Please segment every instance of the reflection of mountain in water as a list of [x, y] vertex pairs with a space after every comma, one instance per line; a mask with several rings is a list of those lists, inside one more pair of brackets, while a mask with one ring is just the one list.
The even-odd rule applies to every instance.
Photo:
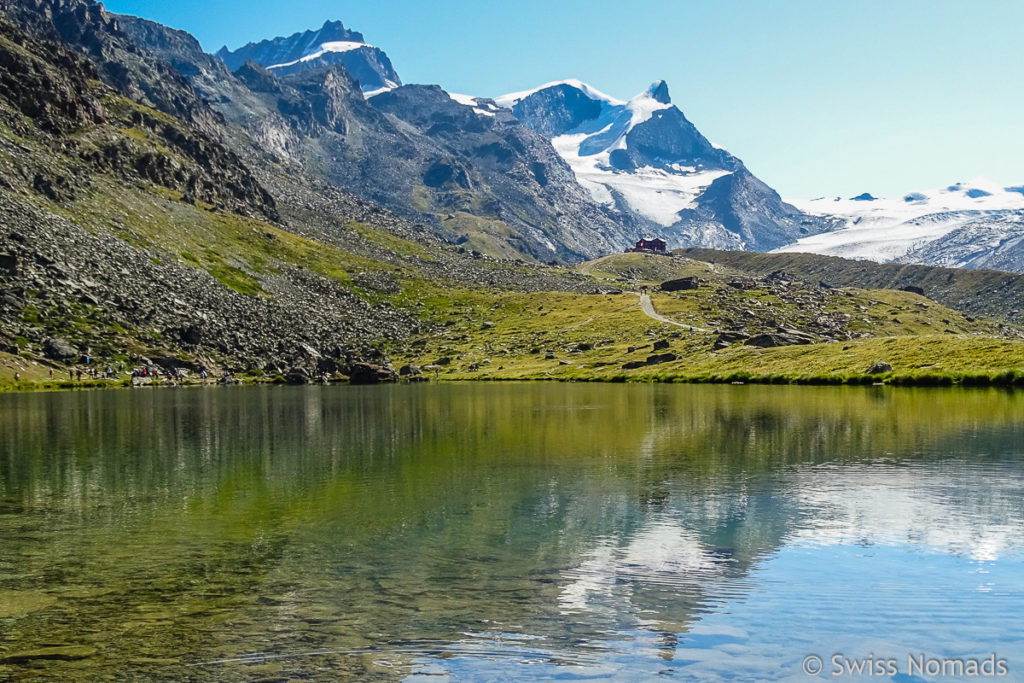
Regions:
[[[651, 632], [671, 650], [674, 639], [700, 618], [757, 584], [759, 567], [790, 544], [918, 544], [927, 551], [990, 559], [1024, 546], [1024, 514], [1018, 505], [1024, 483], [1015, 448], [1021, 441], [1020, 394], [845, 388], [540, 385], [432, 386], [428, 387], [72, 394], [0, 397], [0, 529], [9, 576], [0, 590], [36, 590], [54, 580], [44, 566], [62, 566], [61, 585], [110, 585], [110, 594], [21, 620], [0, 637], [6, 648], [35, 646], [62, 624], [92, 623], [109, 637], [113, 652], [189, 650], [197, 661], [243, 652], [300, 652], [402, 647], [427, 641], [461, 649], [468, 634], [527, 633], [539, 648], [562, 653], [607, 641], [616, 633]], [[157, 606], [164, 616], [159, 637], [121, 628], [125, 613], [147, 615]]]

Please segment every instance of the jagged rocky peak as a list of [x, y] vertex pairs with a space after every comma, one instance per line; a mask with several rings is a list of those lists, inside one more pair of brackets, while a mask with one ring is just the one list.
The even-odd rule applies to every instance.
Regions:
[[296, 33], [286, 37], [276, 37], [272, 39], [251, 42], [233, 51], [223, 46], [216, 54], [233, 72], [250, 60], [266, 67], [300, 58], [324, 43], [333, 42], [344, 42], [360, 44], [365, 43], [362, 33], [346, 29], [341, 21], [326, 21], [320, 29]]
[[652, 99], [663, 104], [670, 104], [671, 100], [667, 83], [663, 80], [660, 80], [653, 83], [647, 91], [647, 95]]
[[348, 29], [339, 21], [327, 21], [319, 30], [296, 33], [290, 36], [250, 43], [234, 51], [223, 46], [216, 54], [233, 72], [248, 62], [253, 62], [278, 75], [287, 75], [327, 66], [341, 65], [359, 82], [364, 93], [397, 87], [402, 83], [387, 55], [380, 49], [366, 43], [361, 33]]

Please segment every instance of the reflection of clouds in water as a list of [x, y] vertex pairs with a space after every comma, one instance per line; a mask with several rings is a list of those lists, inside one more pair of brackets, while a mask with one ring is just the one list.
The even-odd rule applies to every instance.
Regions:
[[786, 542], [807, 545], [856, 544], [906, 544], [981, 561], [993, 561], [1024, 547], [1024, 510], [1020, 504], [1024, 481], [1018, 473], [1003, 469], [997, 474], [985, 467], [970, 468], [958, 467], [955, 472], [915, 467], [882, 467], [876, 464], [868, 466], [817, 468], [797, 472], [793, 495], [803, 518], [794, 526]]
[[608, 539], [588, 552], [580, 565], [566, 574], [570, 581], [562, 590], [559, 599], [562, 610], [583, 610], [616, 596], [625, 584], [658, 585], [664, 587], [692, 588], [719, 571], [723, 561], [701, 542], [696, 533], [685, 528], [676, 520], [666, 515], [657, 515], [648, 521], [626, 545], [619, 545], [617, 539]]
[[[621, 611], [623, 602], [630, 604], [635, 615], [642, 616], [650, 594], [674, 593], [682, 606], [699, 609], [700, 604], [744, 589], [737, 583], [755, 558], [788, 546], [900, 546], [990, 563], [1024, 549], [1024, 508], [1020, 503], [1024, 489], [1024, 475], [1008, 469], [960, 463], [953, 469], [934, 464], [926, 467], [871, 465], [819, 466], [789, 471], [773, 484], [775, 504], [752, 506], [744, 489], [708, 498], [687, 509], [653, 512], [634, 533], [602, 539], [584, 554], [578, 565], [567, 573], [558, 601], [563, 611]], [[720, 539], [735, 546], [724, 551], [707, 539], [727, 528], [734, 530]]]

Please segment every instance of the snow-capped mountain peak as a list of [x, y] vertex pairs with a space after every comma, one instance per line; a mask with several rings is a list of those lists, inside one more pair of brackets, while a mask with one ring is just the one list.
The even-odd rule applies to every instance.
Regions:
[[630, 99], [625, 108], [631, 112], [630, 128], [650, 119], [656, 111], [673, 108], [668, 92], [667, 84], [662, 80], [654, 83], [645, 91]]
[[624, 101], [614, 98], [577, 79], [566, 79], [564, 80], [550, 82], [532, 89], [507, 94], [496, 97], [492, 100], [501, 107], [511, 109], [522, 100], [538, 92], [564, 86], [577, 90], [583, 94], [589, 99], [615, 106], [626, 105]]
[[616, 99], [579, 80], [564, 80], [494, 98], [497, 104], [509, 108], [523, 124], [550, 138], [553, 146], [595, 200], [609, 208], [637, 217], [640, 226], [666, 237], [672, 246], [699, 244], [727, 248], [771, 248], [793, 240], [796, 236], [823, 229], [815, 218], [808, 221], [747, 171], [740, 161], [723, 149], [709, 142], [671, 101], [667, 83], [660, 79], [627, 101]]
[[653, 83], [647, 90], [646, 95], [656, 101], [666, 105], [671, 103], [667, 82], [663, 80], [660, 80]]
[[400, 86], [401, 81], [386, 54], [378, 48], [365, 42], [363, 34], [348, 29], [339, 21], [327, 21], [320, 29], [248, 44], [234, 51], [223, 48], [216, 54], [230, 69], [236, 70], [248, 61], [253, 61], [279, 76], [283, 76], [315, 68], [341, 65], [359, 82], [364, 92], [379, 92]]

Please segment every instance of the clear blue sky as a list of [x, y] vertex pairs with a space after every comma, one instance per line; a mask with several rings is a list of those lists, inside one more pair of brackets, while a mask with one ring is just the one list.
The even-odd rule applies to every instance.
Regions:
[[142, 16], [193, 33], [208, 51], [320, 26], [327, 19], [339, 19], [387, 52], [405, 83], [438, 83], [451, 92], [493, 96], [565, 78], [577, 78], [624, 100], [658, 79], [667, 79], [673, 100], [708, 138], [730, 150], [785, 197], [850, 196], [866, 190], [886, 197], [984, 176], [1005, 184], [1024, 185], [1024, 3], [1019, 0], [847, 0], [635, 0], [631, 3], [596, 0], [435, 1], [223, 0], [109, 0], [108, 10]]

